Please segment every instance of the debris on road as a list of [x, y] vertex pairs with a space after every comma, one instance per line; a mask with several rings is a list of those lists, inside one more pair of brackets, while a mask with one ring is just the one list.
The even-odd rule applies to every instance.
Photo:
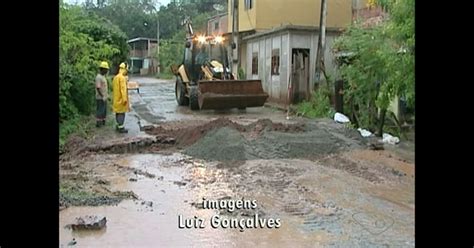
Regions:
[[87, 215], [89, 216], [84, 216], [76, 218], [76, 222], [67, 226], [73, 230], [96, 230], [101, 229], [105, 227], [107, 221], [105, 216], [101, 216], [93, 215], [94, 216]]
[[373, 133], [365, 129], [360, 128], [356, 129], [358, 130], [362, 137], [367, 138], [365, 137], [369, 137], [373, 135]]
[[75, 238], [73, 238], [72, 241], [71, 240], [68, 244], [68, 246], [73, 246], [77, 244], [77, 240], [76, 242]]
[[348, 117], [343, 114], [337, 112], [334, 116], [334, 120], [339, 123], [350, 123], [350, 121]]
[[368, 148], [371, 150], [384, 150], [384, 144], [380, 139], [373, 137], [374, 138], [370, 138], [370, 140], [368, 142]]
[[153, 202], [151, 201], [142, 201], [141, 204], [144, 205], [149, 206], [147, 207], [152, 207], [153, 206]]
[[400, 141], [400, 139], [399, 138], [386, 133], [384, 133], [383, 136], [382, 142], [385, 143], [392, 144], [390, 145], [395, 145], [399, 143]]
[[184, 186], [188, 183], [184, 182], [178, 181], [174, 181], [173, 183], [179, 186]]

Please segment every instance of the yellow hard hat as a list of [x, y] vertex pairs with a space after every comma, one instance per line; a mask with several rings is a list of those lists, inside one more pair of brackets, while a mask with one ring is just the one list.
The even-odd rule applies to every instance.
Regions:
[[119, 68], [123, 69], [127, 69], [126, 66], [126, 64], [125, 63], [121, 63], [119, 66]]
[[107, 62], [103, 61], [102, 63], [101, 61], [99, 68], [109, 69], [109, 66]]

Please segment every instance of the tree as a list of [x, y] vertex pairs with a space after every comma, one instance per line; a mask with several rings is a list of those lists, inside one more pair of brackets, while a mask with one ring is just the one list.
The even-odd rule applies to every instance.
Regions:
[[[339, 51], [348, 51], [354, 54], [351, 63], [346, 63], [340, 67], [341, 74], [348, 82], [345, 92], [352, 118], [356, 125], [367, 127], [372, 130], [377, 130], [377, 135], [382, 135], [386, 112], [391, 100], [397, 97], [404, 97], [409, 107], [413, 107], [415, 98], [414, 87], [415, 82], [414, 73], [414, 46], [415, 42], [414, 23], [414, 0], [387, 0], [380, 2], [389, 14], [389, 19], [378, 26], [367, 28], [357, 25], [352, 27], [340, 38], [335, 43], [334, 48]], [[382, 110], [379, 116], [378, 109]]]
[[[156, 21], [157, 17], [155, 9], [159, 2], [155, 0], [99, 0], [96, 5], [91, 1], [83, 5], [84, 9], [97, 15], [107, 19], [124, 31], [128, 38], [143, 37], [156, 37]], [[144, 23], [148, 23], [149, 25], [144, 26]]]
[[[156, 37], [157, 23], [157, 18], [159, 18], [160, 26], [160, 37], [164, 39], [171, 39], [175, 34], [181, 30], [181, 23], [187, 15], [194, 18], [203, 13], [211, 13], [215, 12], [213, 5], [218, 4], [226, 6], [227, 0], [203, 0], [192, 3], [180, 3], [173, 1], [166, 6], [156, 7], [159, 5], [158, 0], [100, 0], [94, 1], [90, 0], [82, 6], [87, 10], [95, 13], [109, 20], [125, 32], [128, 38], [145, 37]], [[149, 25], [144, 25], [145, 22]]]
[[[184, 47], [186, 34], [184, 28], [180, 24], [179, 29], [170, 39], [162, 39], [160, 49], [160, 62], [162, 69], [161, 71], [165, 72], [165, 74], [169, 72], [169, 69], [172, 64], [179, 64], [183, 62], [184, 54]], [[196, 33], [205, 33], [207, 25], [207, 20], [209, 17], [209, 13], [204, 13], [194, 17], [193, 20], [193, 28]]]
[[116, 64], [126, 58], [128, 52], [125, 34], [116, 27], [103, 19], [85, 12], [80, 8], [62, 4], [60, 7], [60, 55], [59, 60], [60, 66], [59, 75], [60, 83], [59, 87], [60, 113], [60, 123], [67, 120], [74, 119], [79, 114], [86, 115], [90, 114], [94, 105], [94, 88], [92, 83], [96, 73], [99, 62], [104, 60]]

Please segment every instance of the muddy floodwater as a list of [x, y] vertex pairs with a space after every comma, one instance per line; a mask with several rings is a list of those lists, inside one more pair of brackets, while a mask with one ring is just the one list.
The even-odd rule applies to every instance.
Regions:
[[[403, 141], [398, 145], [386, 145], [383, 150], [369, 149], [368, 141], [352, 128], [327, 119], [311, 120], [295, 116], [287, 119], [286, 112], [270, 107], [250, 108], [246, 110], [210, 111], [190, 111], [188, 107], [177, 106], [174, 95], [174, 82], [147, 78], [135, 78], [141, 85], [140, 92], [130, 92], [132, 111], [127, 114], [125, 125], [130, 131], [125, 135], [114, 133], [112, 124], [96, 131], [89, 140], [74, 137], [67, 142], [65, 152], [60, 157], [60, 188], [59, 217], [60, 247], [66, 247], [74, 240], [77, 247], [414, 247], [414, 153], [412, 143]], [[106, 228], [98, 230], [73, 230], [66, 228], [80, 216], [106, 216]], [[203, 199], [221, 202], [240, 201], [255, 202], [256, 208], [230, 210], [207, 208], [203, 204]], [[236, 223], [242, 220], [250, 225], [225, 227], [226, 223]], [[220, 221], [215, 228], [211, 225], [211, 219]], [[259, 228], [258, 223], [264, 223], [265, 228]], [[192, 228], [179, 228], [185, 224]]]
[[[414, 246], [414, 192], [410, 188], [412, 171], [399, 161], [391, 161], [394, 168], [404, 176], [374, 166], [358, 172], [343, 171], [316, 161], [300, 160], [253, 160], [235, 164], [226, 164], [191, 159], [177, 153], [169, 155], [150, 154], [142, 155], [120, 156], [116, 158], [118, 166], [98, 166], [93, 169], [111, 183], [112, 190], [132, 190], [140, 199], [125, 200], [115, 206], [70, 207], [60, 211], [60, 244], [65, 245], [75, 237], [78, 247], [217, 247], [226, 246], [237, 247], [257, 245], [268, 247], [311, 247], [326, 246], [347, 247]], [[239, 229], [212, 228], [210, 224], [211, 216], [218, 215], [229, 218], [245, 218], [244, 210], [227, 213], [209, 209], [202, 209], [202, 199], [242, 199], [257, 200], [258, 207], [250, 215], [257, 213], [264, 218], [281, 219], [281, 227], [271, 229]], [[73, 231], [64, 227], [77, 217], [92, 214], [107, 216], [107, 227], [100, 231]], [[184, 218], [204, 218], [205, 228], [178, 229], [178, 215]], [[114, 172], [123, 168], [137, 169], [148, 172], [147, 176], [132, 173], [124, 176]], [[382, 181], [375, 185], [364, 177], [364, 171]], [[100, 161], [100, 156], [92, 159]]]

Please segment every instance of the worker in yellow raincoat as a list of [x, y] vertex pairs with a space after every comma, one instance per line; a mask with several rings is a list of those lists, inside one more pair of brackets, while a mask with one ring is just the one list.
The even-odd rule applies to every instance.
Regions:
[[126, 63], [121, 63], [119, 67], [119, 71], [117, 75], [113, 79], [113, 110], [116, 115], [116, 120], [117, 124], [116, 128], [118, 132], [123, 133], [128, 133], [128, 130], [124, 128], [125, 114], [127, 112], [129, 112], [129, 102], [127, 84], [127, 80], [126, 78], [128, 74], [127, 67]]

